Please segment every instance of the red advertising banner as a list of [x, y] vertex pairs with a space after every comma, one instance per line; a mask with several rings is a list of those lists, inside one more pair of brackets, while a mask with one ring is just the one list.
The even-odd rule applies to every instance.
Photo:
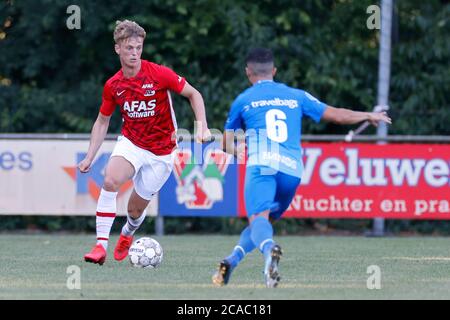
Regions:
[[[422, 144], [385, 144], [387, 145], [336, 143], [303, 143], [304, 154], [303, 159], [305, 168], [299, 188], [284, 217], [304, 218], [308, 217], [321, 218], [368, 218], [381, 217], [389, 219], [450, 219], [450, 145]], [[239, 216], [245, 216], [244, 200], [240, 192]], [[244, 168], [241, 168], [240, 191], [242, 191]]]

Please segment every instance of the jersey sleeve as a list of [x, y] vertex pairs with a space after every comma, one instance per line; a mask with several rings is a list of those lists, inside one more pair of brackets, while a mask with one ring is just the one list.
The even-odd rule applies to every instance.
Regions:
[[107, 116], [111, 116], [114, 111], [116, 104], [114, 100], [112, 92], [110, 86], [107, 82], [104, 86], [102, 97], [102, 103], [100, 108], [100, 112], [104, 115]]
[[302, 105], [302, 111], [304, 115], [306, 115], [312, 119], [316, 122], [319, 122], [327, 106], [316, 98], [307, 92], [305, 91], [303, 92]]
[[159, 80], [161, 81], [162, 87], [170, 90], [175, 92], [179, 94], [183, 89], [185, 85], [186, 81], [184, 77], [182, 77], [177, 74], [171, 69], [165, 66], [158, 66], [160, 67]]
[[224, 126], [225, 130], [234, 130], [242, 128], [242, 124], [241, 109], [242, 108], [241, 104], [237, 98], [232, 104], [230, 110], [229, 114]]

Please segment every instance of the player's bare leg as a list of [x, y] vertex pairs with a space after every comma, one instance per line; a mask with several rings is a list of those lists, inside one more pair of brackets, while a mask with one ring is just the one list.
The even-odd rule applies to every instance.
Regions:
[[137, 230], [144, 220], [146, 214], [145, 209], [148, 205], [150, 201], [143, 198], [137, 194], [134, 189], [128, 201], [128, 209], [127, 222], [123, 227], [118, 241], [116, 247], [114, 251], [114, 258], [119, 261], [120, 261], [126, 258], [128, 254], [128, 251], [132, 243], [133, 239], [134, 232]]
[[107, 249], [110, 231], [116, 215], [116, 200], [118, 191], [122, 185], [134, 175], [134, 166], [124, 158], [119, 156], [115, 156], [111, 157], [106, 168], [104, 183], [98, 200], [96, 218], [97, 243], [91, 251], [84, 256], [85, 261], [102, 265], [106, 259]]
[[137, 219], [141, 217], [144, 212], [150, 201], [143, 198], [137, 194], [135, 190], [134, 189], [132, 193], [130, 196], [128, 203], [128, 215], [133, 219]]
[[105, 176], [103, 188], [108, 191], [112, 191], [117, 192], [124, 183], [133, 177], [135, 170], [132, 164], [122, 156], [112, 156], [109, 161], [105, 171]]

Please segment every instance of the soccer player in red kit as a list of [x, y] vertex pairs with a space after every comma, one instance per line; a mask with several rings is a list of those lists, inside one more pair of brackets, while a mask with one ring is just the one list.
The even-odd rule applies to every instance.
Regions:
[[134, 187], [128, 203], [127, 223], [122, 228], [120, 237], [114, 251], [114, 258], [120, 261], [127, 257], [134, 233], [142, 223], [145, 217], [145, 210], [153, 195], [158, 192], [171, 174], [176, 146], [175, 131], [177, 127], [169, 90], [188, 98], [195, 115], [199, 130], [196, 134], [196, 142], [204, 142], [210, 137], [205, 114], [204, 102], [201, 94], [183, 78], [167, 67], [141, 59], [143, 44], [146, 34], [145, 30], [133, 21], [117, 21], [114, 33], [115, 50], [119, 57], [122, 68], [105, 83], [100, 111], [92, 129], [90, 142], [87, 155], [78, 165], [80, 172], [88, 172], [98, 150], [103, 142], [108, 130], [110, 117], [118, 105], [123, 118], [122, 133], [119, 137], [106, 168], [103, 186], [98, 200], [96, 218], [97, 243], [90, 252], [84, 256], [85, 261], [102, 265], [106, 258], [109, 235], [116, 213], [116, 198], [121, 185], [133, 178]]

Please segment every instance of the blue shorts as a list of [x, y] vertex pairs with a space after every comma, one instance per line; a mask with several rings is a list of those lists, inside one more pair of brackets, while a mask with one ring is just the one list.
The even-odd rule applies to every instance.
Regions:
[[290, 204], [296, 192], [297, 188], [300, 183], [301, 179], [297, 177], [280, 172], [270, 168], [271, 167], [257, 166], [251, 166], [246, 168], [246, 173], [244, 191], [245, 207], [249, 218], [252, 215], [268, 210], [270, 210], [270, 218], [275, 219], [279, 219]]

